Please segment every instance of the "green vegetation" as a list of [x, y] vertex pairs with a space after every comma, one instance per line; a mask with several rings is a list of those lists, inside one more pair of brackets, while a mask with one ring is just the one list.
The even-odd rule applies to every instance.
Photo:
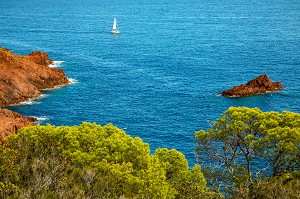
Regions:
[[217, 198], [221, 195], [210, 191], [198, 164], [189, 170], [187, 161], [183, 155], [175, 150], [159, 149], [151, 156], [149, 146], [139, 138], [132, 138], [123, 131], [112, 125], [101, 126], [96, 124], [84, 123], [79, 126], [67, 127], [56, 127], [49, 125], [23, 128], [19, 133], [5, 138], [0, 146], [0, 198], [117, 198]]
[[101, 126], [96, 124], [84, 123], [78, 126], [69, 127], [65, 126], [57, 127], [49, 125], [23, 128], [16, 134], [5, 138], [0, 145], [0, 198], [123, 198], [159, 198], [193, 199], [202, 198], [223, 198], [222, 192], [226, 198], [262, 199], [285, 198], [300, 198], [300, 115], [292, 112], [263, 112], [257, 108], [231, 107], [217, 120], [212, 123], [212, 127], [205, 131], [201, 130], [195, 134], [197, 160], [202, 164], [202, 172], [199, 165], [189, 168], [188, 163], [183, 154], [173, 149], [158, 148], [151, 156], [149, 145], [145, 143], [139, 138], [132, 138], [123, 131], [112, 125]]
[[201, 162], [204, 174], [210, 185], [216, 189], [221, 189], [228, 197], [237, 198], [300, 198], [300, 179], [299, 175], [300, 165], [300, 114], [289, 112], [284, 112], [280, 113], [274, 112], [263, 112], [256, 108], [238, 107], [240, 108], [230, 107], [219, 119], [212, 123], [212, 127], [205, 132], [203, 130], [196, 132], [195, 137], [197, 144], [196, 152], [199, 160], [209, 160], [209, 162]]

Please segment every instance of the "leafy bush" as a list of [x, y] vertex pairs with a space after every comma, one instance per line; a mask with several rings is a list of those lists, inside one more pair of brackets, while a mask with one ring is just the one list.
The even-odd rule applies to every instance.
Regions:
[[[281, 176], [292, 175], [300, 170], [300, 114], [289, 112], [284, 112], [280, 113], [274, 112], [263, 112], [257, 108], [237, 107], [230, 107], [219, 119], [212, 123], [212, 127], [205, 131], [202, 130], [195, 133], [195, 137], [197, 144], [196, 152], [199, 160], [202, 160], [203, 171], [210, 185], [222, 190], [232, 196], [239, 196], [236, 198], [263, 198], [268, 191], [279, 190], [284, 187], [289, 188], [289, 184], [286, 184], [281, 181]], [[299, 189], [295, 192], [300, 197]], [[261, 178], [268, 178], [262, 181]], [[258, 187], [265, 187], [261, 189]]]
[[158, 149], [154, 155], [150, 155], [149, 145], [145, 143], [139, 138], [132, 138], [124, 132], [111, 124], [104, 126], [85, 122], [78, 126], [69, 127], [65, 126], [55, 127], [50, 125], [29, 127], [24, 128], [16, 134], [5, 138], [0, 146], [0, 197], [5, 198], [201, 198], [215, 198], [219, 195], [210, 191], [206, 186], [206, 182], [198, 165], [189, 171], [187, 162], [183, 155], [176, 150]]

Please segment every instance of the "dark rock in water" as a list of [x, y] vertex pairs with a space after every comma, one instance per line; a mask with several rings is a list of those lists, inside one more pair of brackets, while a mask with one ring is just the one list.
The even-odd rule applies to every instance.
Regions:
[[273, 82], [269, 79], [268, 75], [261, 75], [250, 81], [246, 84], [241, 84], [243, 85], [236, 86], [228, 90], [223, 91], [221, 94], [222, 96], [231, 97], [238, 97], [249, 96], [259, 94], [263, 94], [269, 92], [274, 92], [280, 89], [282, 89], [284, 88], [281, 82]]

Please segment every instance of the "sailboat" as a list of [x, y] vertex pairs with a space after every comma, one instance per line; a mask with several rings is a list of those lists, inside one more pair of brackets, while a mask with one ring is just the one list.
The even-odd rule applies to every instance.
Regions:
[[113, 26], [111, 33], [114, 34], [119, 34], [119, 29], [118, 31], [116, 18], [115, 16]]

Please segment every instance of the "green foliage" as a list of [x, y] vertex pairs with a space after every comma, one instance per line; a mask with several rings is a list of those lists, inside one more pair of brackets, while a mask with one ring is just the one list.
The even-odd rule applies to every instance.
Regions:
[[240, 186], [232, 192], [232, 198], [235, 199], [245, 198], [258, 199], [272, 199], [276, 198], [281, 199], [299, 199], [300, 197], [300, 176], [287, 174], [289, 175], [277, 176], [273, 176], [269, 178], [262, 179], [258, 179], [258, 181], [254, 183], [248, 188]]
[[188, 163], [183, 154], [173, 149], [169, 150], [164, 148], [159, 148], [161, 149], [157, 149], [154, 155], [158, 157], [165, 169], [167, 179], [172, 188], [174, 188], [177, 192], [176, 198], [181, 199], [185, 199], [192, 198], [190, 199], [203, 198], [222, 198], [221, 194], [217, 192], [213, 193], [206, 186], [206, 181], [201, 171], [199, 165], [195, 165], [192, 169], [188, 170]]
[[194, 194], [196, 198], [200, 196], [212, 198], [218, 197], [206, 187], [206, 182], [198, 165], [189, 171], [187, 162], [183, 155], [176, 150], [158, 149], [154, 155], [150, 155], [149, 145], [145, 143], [139, 138], [132, 138], [123, 131], [110, 124], [105, 126], [88, 123], [84, 123], [78, 126], [69, 127], [65, 126], [57, 127], [49, 125], [24, 128], [16, 134], [5, 138], [0, 146], [0, 197], [5, 198], [167, 198], [184, 198], [184, 194]]
[[[279, 176], [299, 171], [300, 167], [300, 114], [289, 112], [278, 113], [276, 112], [263, 112], [257, 108], [237, 107], [230, 107], [219, 119], [212, 123], [212, 127], [205, 131], [201, 130], [195, 134], [195, 139], [197, 143], [196, 154], [204, 167], [204, 172], [210, 184], [222, 187], [229, 187], [229, 190], [234, 192], [235, 189], [248, 194], [251, 186], [259, 181], [261, 176], [267, 177], [270, 176]], [[264, 167], [259, 167], [256, 162], [260, 162]], [[211, 162], [203, 162], [208, 159]], [[240, 198], [246, 198], [241, 195]]]
[[250, 194], [251, 198], [258, 198], [271, 199], [275, 198], [286, 199], [296, 199], [300, 198], [300, 179], [295, 178], [291, 178], [285, 179], [285, 177], [271, 177], [270, 179], [266, 179], [259, 182], [255, 184], [251, 187]]
[[183, 172], [188, 170], [188, 163], [183, 154], [179, 152], [174, 149], [170, 150], [163, 148], [161, 148], [156, 150], [155, 154], [164, 165], [166, 169], [167, 174], [166, 172], [167, 179], [171, 179], [179, 175]]

